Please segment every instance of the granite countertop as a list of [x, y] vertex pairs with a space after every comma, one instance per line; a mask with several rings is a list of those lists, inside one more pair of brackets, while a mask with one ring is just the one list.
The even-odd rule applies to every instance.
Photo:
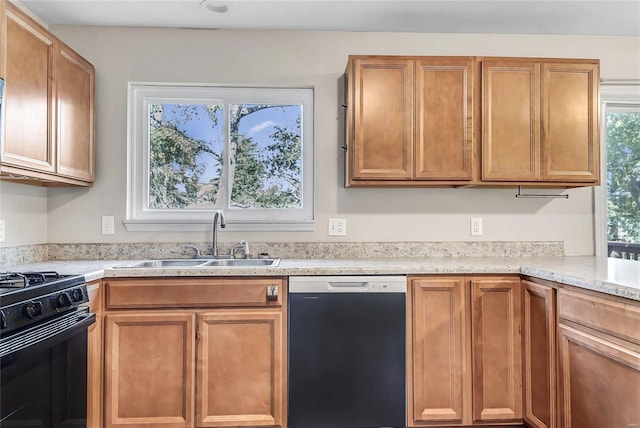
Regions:
[[56, 261], [33, 263], [8, 267], [2, 270], [11, 271], [42, 270], [54, 270], [64, 274], [84, 274], [88, 281], [104, 278], [119, 277], [182, 276], [235, 276], [354, 275], [405, 274], [521, 274], [640, 301], [640, 262], [626, 260], [588, 257], [459, 257], [409, 259], [404, 258], [382, 259], [282, 259], [277, 267], [142, 268], [113, 268], [132, 261], [130, 260], [90, 261]]

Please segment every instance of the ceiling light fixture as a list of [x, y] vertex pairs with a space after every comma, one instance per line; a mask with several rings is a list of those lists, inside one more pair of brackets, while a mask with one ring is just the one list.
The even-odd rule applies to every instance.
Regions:
[[231, 9], [231, 5], [224, 1], [208, 0], [203, 0], [200, 4], [201, 9], [212, 13], [221, 14], [229, 13]]

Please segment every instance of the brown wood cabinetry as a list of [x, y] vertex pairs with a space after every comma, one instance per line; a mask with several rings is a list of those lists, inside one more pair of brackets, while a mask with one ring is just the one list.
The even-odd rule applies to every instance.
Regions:
[[[286, 426], [286, 333], [285, 329], [286, 283], [283, 278], [222, 278], [216, 279], [194, 278], [142, 278], [138, 279], [114, 279], [106, 282], [105, 362], [105, 427], [217, 427]], [[266, 287], [275, 285], [279, 289], [277, 301], [267, 301]], [[175, 300], [175, 308], [169, 305]]]
[[534, 62], [511, 60], [498, 61], [484, 60], [482, 67], [482, 180], [511, 180], [532, 181], [540, 179], [540, 65]]
[[105, 320], [105, 427], [194, 427], [195, 357], [195, 314], [191, 312], [177, 311], [156, 312], [150, 311], [145, 313], [107, 313]]
[[409, 291], [410, 347], [408, 366], [409, 380], [409, 426], [441, 426], [495, 423], [522, 424], [522, 406], [520, 314], [520, 278], [516, 276], [501, 276], [473, 277], [458, 276], [454, 277], [411, 277]]
[[279, 311], [230, 311], [208, 312], [198, 316], [197, 406], [197, 427], [260, 426], [281, 426], [283, 418], [282, 409], [283, 393], [285, 389], [283, 372], [286, 361], [286, 354], [284, 348], [283, 314]]
[[401, 180], [411, 179], [413, 174], [413, 60], [398, 58], [355, 58], [349, 61], [349, 71], [353, 77], [348, 82], [351, 101], [347, 101], [353, 112], [351, 119], [354, 125], [354, 131], [350, 137], [353, 141], [353, 150], [349, 150], [350, 158], [350, 169], [353, 180], [372, 180], [376, 179]]
[[555, 60], [506, 58], [500, 59], [481, 58], [482, 86], [482, 181], [491, 181], [575, 183], [589, 183], [596, 186], [599, 182], [599, 135], [598, 108], [599, 62], [595, 60]]
[[102, 416], [103, 358], [103, 337], [102, 288], [101, 281], [95, 281], [87, 284], [90, 311], [96, 315], [95, 323], [90, 326], [88, 330], [88, 348], [87, 371], [87, 428], [102, 428]]
[[599, 185], [599, 60], [520, 58], [444, 57], [350, 56], [346, 72], [346, 186], [505, 186], [528, 185], [566, 187]]
[[4, 100], [5, 118], [0, 170], [3, 178], [40, 185], [73, 185], [90, 186], [94, 179], [94, 110], [94, 67], [10, 2], [2, 1], [0, 9], [0, 75], [6, 79]]
[[5, 131], [1, 156], [3, 166], [8, 165], [17, 168], [23, 168], [53, 173], [55, 169], [55, 156], [53, 144], [53, 137], [50, 126], [54, 107], [53, 67], [55, 52], [54, 37], [43, 28], [10, 3], [5, 3], [1, 19], [5, 33], [2, 49], [2, 72], [5, 78], [5, 95], [3, 100], [5, 112]]
[[528, 280], [522, 280], [523, 320], [523, 366], [524, 420], [533, 428], [556, 428], [556, 389], [557, 385], [556, 376], [556, 306], [555, 289], [549, 286], [538, 284]]
[[415, 185], [425, 181], [442, 184], [452, 182], [463, 183], [471, 179], [473, 144], [472, 114], [473, 108], [473, 72], [474, 62], [471, 57], [372, 57], [350, 56], [347, 68], [347, 185], [359, 186], [400, 185]]
[[640, 424], [640, 305], [633, 301], [579, 291], [560, 289], [558, 293], [559, 337], [559, 427], [568, 428], [634, 427]]
[[417, 277], [411, 279], [410, 287], [411, 337], [412, 351], [409, 358], [409, 421], [416, 425], [441, 425], [446, 423], [461, 424], [470, 422], [471, 388], [471, 365], [469, 301], [468, 288], [463, 277]]
[[79, 180], [89, 183], [94, 182], [94, 131], [93, 127], [94, 107], [94, 68], [89, 62], [64, 45], [60, 45], [56, 53], [55, 61], [56, 107], [55, 139], [57, 143], [56, 158], [56, 173], [60, 176], [70, 179]]
[[522, 419], [522, 388], [521, 331], [520, 278], [514, 277], [471, 278], [472, 320], [473, 391], [473, 421], [501, 421]]

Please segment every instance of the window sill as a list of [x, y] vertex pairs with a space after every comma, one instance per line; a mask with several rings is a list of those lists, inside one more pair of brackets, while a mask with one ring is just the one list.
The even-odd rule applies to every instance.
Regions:
[[[124, 220], [125, 229], [130, 232], [199, 232], [211, 230], [212, 222], [210, 221], [151, 220]], [[315, 221], [254, 221], [235, 221], [231, 220], [226, 222], [226, 226], [225, 231], [267, 231], [288, 232], [295, 231], [310, 232], [315, 230]]]

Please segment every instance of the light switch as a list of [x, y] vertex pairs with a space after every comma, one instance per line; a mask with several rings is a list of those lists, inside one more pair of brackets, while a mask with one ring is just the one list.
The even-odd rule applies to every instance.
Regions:
[[102, 216], [102, 234], [114, 234], [115, 232], [114, 220], [114, 216]]
[[472, 236], [482, 236], [483, 234], [482, 222], [482, 218], [471, 218], [471, 231], [470, 231]]

